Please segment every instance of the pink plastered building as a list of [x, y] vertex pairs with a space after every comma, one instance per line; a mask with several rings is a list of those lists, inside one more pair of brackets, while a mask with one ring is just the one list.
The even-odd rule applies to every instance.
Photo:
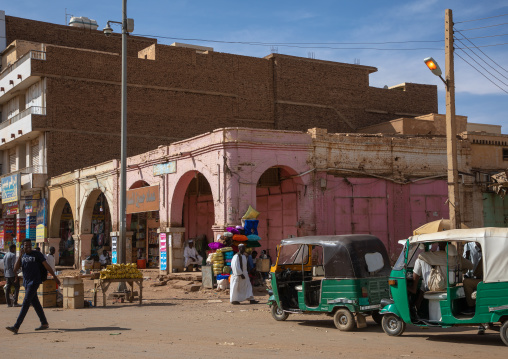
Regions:
[[[159, 185], [157, 230], [168, 237], [168, 265], [164, 272], [183, 268], [183, 247], [187, 239], [205, 235], [209, 242], [215, 240], [228, 226], [239, 225], [249, 205], [260, 211], [259, 220], [260, 249], [268, 249], [273, 257], [280, 240], [292, 236], [358, 233], [368, 233], [378, 236], [386, 245], [393, 260], [401, 249], [398, 241], [411, 235], [413, 229], [430, 221], [448, 217], [446, 170], [446, 144], [443, 136], [418, 136], [367, 134], [330, 134], [324, 129], [312, 129], [304, 132], [238, 128], [224, 128], [166, 146], [161, 146], [156, 150], [128, 158], [127, 168], [127, 189]], [[91, 234], [91, 208], [102, 193], [107, 200], [111, 215], [111, 236], [118, 232], [119, 178], [119, 162], [115, 160], [98, 165], [50, 178], [50, 216], [49, 237], [58, 237], [57, 230], [63, 203], [68, 202], [72, 209], [75, 224], [74, 236], [77, 243], [76, 258], [78, 262], [88, 254], [86, 240]], [[464, 178], [461, 194], [464, 222], [471, 226], [481, 226], [481, 216], [472, 204], [476, 197], [468, 178]], [[459, 168], [467, 169], [470, 153], [468, 141], [459, 141]], [[167, 164], [170, 173], [158, 173], [153, 167]]]

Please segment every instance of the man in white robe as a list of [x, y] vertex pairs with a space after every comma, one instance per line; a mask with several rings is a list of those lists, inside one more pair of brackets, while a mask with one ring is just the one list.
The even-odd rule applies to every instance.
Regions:
[[184, 252], [184, 258], [185, 262], [184, 265], [186, 270], [188, 270], [189, 266], [192, 265], [196, 267], [201, 266], [202, 264], [202, 259], [203, 259], [197, 252], [194, 246], [194, 242], [193, 240], [189, 240], [188, 242], [188, 246], [185, 247]]
[[247, 259], [244, 254], [245, 250], [245, 245], [240, 243], [238, 253], [234, 255], [231, 264], [232, 272], [230, 286], [230, 300], [231, 304], [238, 305], [242, 301], [249, 300], [251, 305], [259, 302], [254, 299], [252, 288], [248, 274], [247, 263]]

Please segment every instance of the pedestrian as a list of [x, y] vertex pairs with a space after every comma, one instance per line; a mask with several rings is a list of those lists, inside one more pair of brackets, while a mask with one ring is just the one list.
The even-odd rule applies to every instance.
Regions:
[[37, 314], [42, 325], [34, 330], [44, 330], [49, 328], [49, 325], [38, 297], [37, 291], [42, 281], [41, 265], [53, 276], [53, 277], [57, 285], [60, 285], [60, 282], [53, 270], [48, 264], [43, 254], [32, 249], [31, 239], [25, 239], [23, 242], [23, 252], [18, 258], [14, 267], [15, 278], [19, 280], [17, 273], [20, 268], [22, 268], [23, 276], [23, 284], [25, 288], [25, 297], [18, 317], [14, 326], [5, 327], [16, 335], [29, 309], [30, 305], [33, 307]]
[[54, 255], [56, 251], [57, 250], [53, 247], [50, 247], [49, 249], [49, 253], [46, 257], [46, 260], [49, 265], [53, 270], [55, 273], [56, 271], [55, 263], [55, 259]]
[[[6, 280], [6, 284], [4, 288], [7, 306], [10, 307], [18, 307], [18, 298], [20, 286], [19, 284], [19, 280], [15, 274], [14, 269], [16, 261], [16, 244], [11, 244], [9, 247], [9, 251], [4, 257], [4, 276]], [[12, 304], [10, 296], [12, 285], [15, 291], [14, 297], [14, 301]]]
[[247, 263], [247, 259], [244, 254], [245, 252], [245, 244], [241, 244], [238, 246], [239, 252], [234, 255], [231, 263], [232, 271], [230, 287], [230, 300], [231, 304], [238, 305], [241, 301], [250, 300], [250, 304], [255, 304], [259, 302], [254, 299], [252, 287], [248, 274]]

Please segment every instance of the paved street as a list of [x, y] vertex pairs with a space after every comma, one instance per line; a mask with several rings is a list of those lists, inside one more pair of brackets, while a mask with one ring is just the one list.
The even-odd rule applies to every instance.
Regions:
[[[368, 321], [368, 328], [348, 333], [338, 331], [329, 317], [321, 315], [311, 316], [298, 315], [290, 316], [286, 322], [277, 322], [272, 319], [266, 304], [231, 306], [225, 294], [220, 295], [212, 291], [189, 293], [169, 287], [147, 288], [145, 304], [141, 307], [129, 304], [110, 304], [105, 308], [101, 307], [77, 310], [45, 309], [52, 329], [39, 333], [32, 330], [39, 324], [32, 308], [18, 335], [14, 335], [4, 329], [0, 330], [0, 340], [5, 357], [16, 358], [138, 358], [256, 358], [338, 358], [453, 358], [505, 358], [507, 351], [497, 332], [489, 331], [483, 336], [476, 335], [476, 331], [469, 328], [458, 328], [442, 330], [424, 330], [410, 327], [402, 337], [395, 338], [389, 337], [372, 321]], [[14, 323], [19, 310], [1, 305], [0, 312], [3, 327]], [[266, 296], [259, 295], [258, 299], [266, 303]]]

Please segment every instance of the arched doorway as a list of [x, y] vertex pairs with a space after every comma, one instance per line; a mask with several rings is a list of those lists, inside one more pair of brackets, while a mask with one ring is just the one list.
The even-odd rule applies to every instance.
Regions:
[[59, 242], [58, 247], [55, 246], [56, 254], [56, 264], [63, 266], [74, 266], [75, 262], [75, 248], [73, 236], [74, 234], [74, 217], [72, 211], [72, 207], [66, 198], [60, 198], [54, 206], [51, 224], [49, 231], [50, 231], [50, 237], [59, 238]]
[[197, 172], [190, 182], [186, 190], [184, 199], [182, 212], [183, 224], [185, 228], [186, 238], [206, 239], [206, 243], [213, 241], [213, 234], [212, 227], [215, 222], [213, 197], [210, 185], [206, 178], [200, 173]]
[[104, 250], [111, 254], [111, 241], [110, 234], [112, 229], [112, 225], [110, 207], [106, 196], [101, 190], [94, 190], [89, 195], [83, 212], [82, 221], [82, 229], [80, 238], [81, 242], [81, 259], [91, 256], [94, 260], [98, 261], [99, 256]]
[[268, 249], [269, 253], [272, 257], [276, 255], [276, 247], [282, 239], [292, 237], [298, 236], [298, 189], [299, 179], [290, 176], [296, 174], [292, 169], [285, 167], [271, 167], [262, 174], [257, 183], [256, 190], [256, 210], [260, 212], [258, 230], [261, 245], [260, 249]]

